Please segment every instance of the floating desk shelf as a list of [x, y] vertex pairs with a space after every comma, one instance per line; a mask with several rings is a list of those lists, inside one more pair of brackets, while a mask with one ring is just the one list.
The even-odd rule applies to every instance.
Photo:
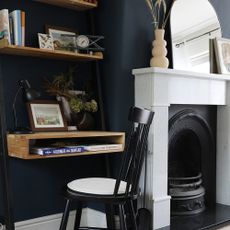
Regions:
[[95, 3], [91, 3], [81, 0], [33, 0], [35, 1], [47, 4], [63, 7], [76, 10], [85, 10], [92, 9], [97, 7], [97, 2]]
[[[50, 158], [65, 157], [76, 156], [91, 155], [102, 154], [107, 153], [120, 152], [124, 151], [125, 133], [121, 132], [115, 132], [93, 131], [78, 131], [76, 132], [43, 132], [31, 134], [8, 134], [7, 136], [8, 152], [9, 156], [24, 159], [43, 159]], [[72, 138], [91, 141], [98, 141], [106, 143], [118, 144], [122, 144], [122, 148], [115, 150], [99, 151], [75, 153], [66, 154], [62, 154], [48, 155], [42, 156], [35, 154], [30, 154], [30, 147], [35, 143], [33, 142], [44, 140], [44, 141], [52, 139], [59, 139], [63, 140], [68, 138], [68, 139]]]
[[100, 53], [95, 53], [91, 55], [90, 54], [74, 53], [70, 52], [58, 51], [46, 50], [37, 48], [29, 47], [24, 47], [12, 45], [7, 45], [3, 43], [5, 42], [1, 42], [0, 45], [0, 54], [16, 55], [21, 56], [26, 56], [42, 58], [51, 59], [57, 59], [69, 61], [92, 61], [99, 60], [103, 59], [103, 54], [99, 52]]

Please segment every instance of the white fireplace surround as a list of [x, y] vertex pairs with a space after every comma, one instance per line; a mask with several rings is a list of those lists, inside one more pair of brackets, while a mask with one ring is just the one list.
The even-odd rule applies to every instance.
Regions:
[[155, 113], [153, 124], [151, 127], [149, 137], [148, 171], [147, 182], [147, 200], [146, 204], [148, 208], [152, 210], [153, 220], [153, 229], [158, 229], [170, 225], [170, 197], [167, 190], [168, 168], [168, 115], [170, 104], [212, 105], [218, 105], [217, 110], [217, 148], [216, 157], [217, 161], [216, 166], [216, 192], [217, 196], [216, 203], [230, 205], [230, 76], [224, 75], [198, 73], [171, 69], [153, 68], [133, 69], [135, 77], [135, 105], [147, 108], [151, 108]]

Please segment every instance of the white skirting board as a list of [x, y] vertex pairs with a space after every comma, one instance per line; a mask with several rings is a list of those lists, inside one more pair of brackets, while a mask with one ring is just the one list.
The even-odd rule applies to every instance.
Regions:
[[[58, 230], [60, 225], [61, 217], [62, 219], [62, 214], [53, 214], [55, 215], [51, 215], [37, 218], [23, 221], [15, 223], [15, 229], [18, 230]], [[84, 208], [82, 212], [81, 225], [82, 226], [86, 227], [87, 226], [93, 227], [106, 228], [106, 217], [105, 213], [95, 210], [88, 208]], [[75, 211], [71, 211], [73, 212], [70, 212], [68, 223], [67, 230], [73, 230], [74, 228]], [[2, 230], [1, 226], [0, 225], [0, 230]]]

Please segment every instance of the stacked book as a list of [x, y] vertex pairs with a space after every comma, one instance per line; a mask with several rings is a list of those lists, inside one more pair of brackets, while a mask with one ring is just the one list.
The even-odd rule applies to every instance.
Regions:
[[89, 145], [82, 145], [72, 146], [54, 147], [43, 147], [35, 146], [30, 148], [30, 153], [42, 155], [62, 154], [79, 153], [84, 152], [88, 152], [107, 151], [117, 151], [122, 150], [122, 144], [91, 144]]
[[12, 45], [25, 46], [25, 12], [20, 10], [15, 10], [9, 13], [9, 10], [7, 9], [4, 9], [0, 10], [0, 40], [3, 39], [7, 39], [9, 44]]

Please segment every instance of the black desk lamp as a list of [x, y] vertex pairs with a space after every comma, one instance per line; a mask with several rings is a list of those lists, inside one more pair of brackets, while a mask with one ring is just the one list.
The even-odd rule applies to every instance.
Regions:
[[23, 96], [26, 102], [31, 101], [36, 99], [40, 96], [40, 92], [36, 91], [36, 90], [31, 88], [31, 86], [28, 81], [24, 79], [19, 81], [19, 87], [15, 95], [13, 103], [13, 110], [14, 126], [14, 130], [11, 131], [11, 133], [19, 134], [28, 133], [32, 133], [32, 131], [30, 128], [24, 127], [18, 127], [18, 122], [16, 110], [16, 103], [18, 95], [22, 90], [22, 92]]

